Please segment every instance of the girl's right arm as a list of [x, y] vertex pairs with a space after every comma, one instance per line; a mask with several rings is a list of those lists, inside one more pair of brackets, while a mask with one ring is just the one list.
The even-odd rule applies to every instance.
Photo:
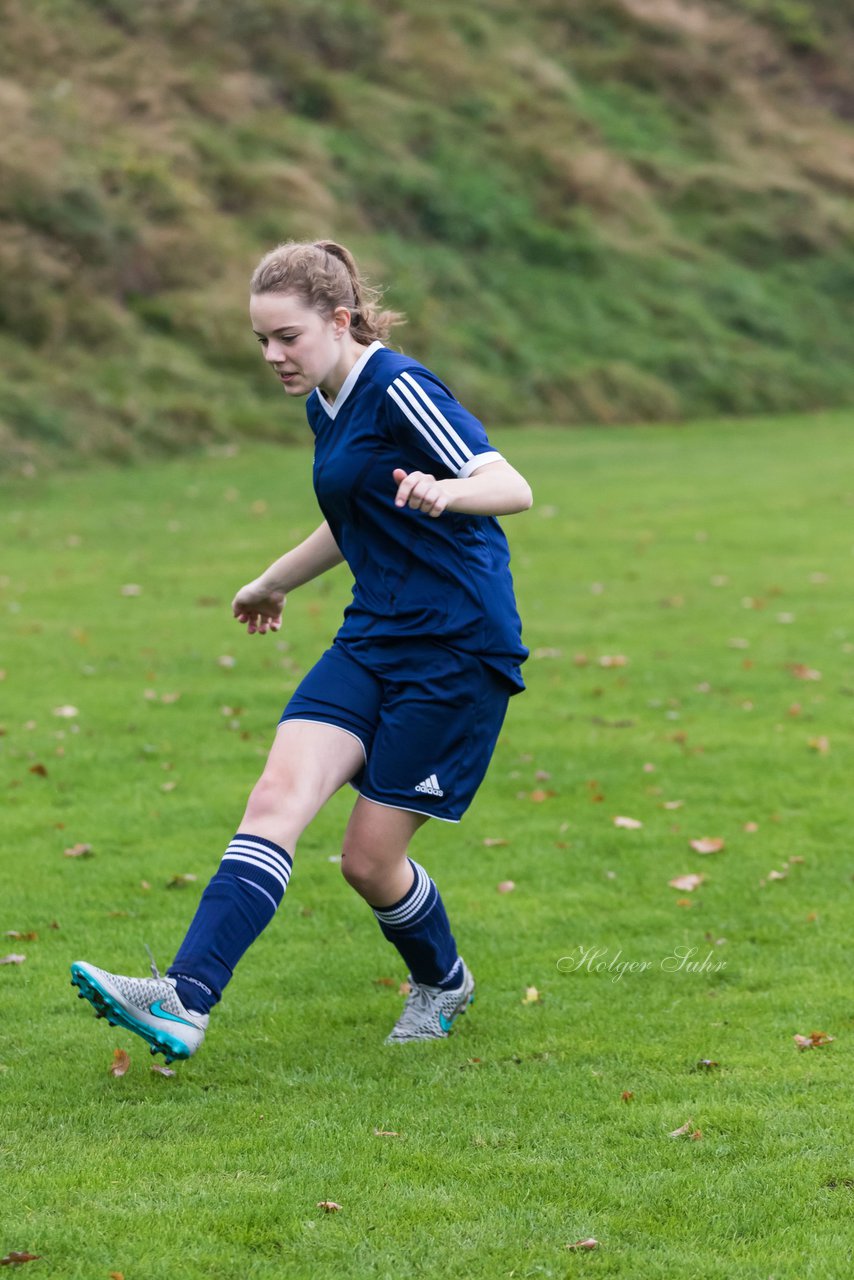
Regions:
[[239, 622], [247, 624], [249, 634], [279, 630], [286, 597], [288, 592], [314, 579], [343, 561], [343, 557], [325, 520], [310, 536], [271, 565], [256, 579], [240, 589], [232, 603], [233, 614]]

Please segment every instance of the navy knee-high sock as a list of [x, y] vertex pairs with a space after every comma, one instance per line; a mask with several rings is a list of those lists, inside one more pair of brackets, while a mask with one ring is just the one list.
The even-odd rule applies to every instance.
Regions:
[[426, 871], [410, 858], [415, 877], [412, 886], [398, 902], [384, 908], [372, 908], [384, 936], [395, 946], [407, 965], [414, 981], [420, 984], [452, 988], [459, 985], [462, 965], [438, 889]]
[[238, 833], [229, 844], [218, 870], [205, 889], [185, 938], [167, 974], [175, 979], [178, 996], [186, 1008], [206, 1013], [219, 1001], [239, 959], [272, 919], [284, 895], [292, 868], [292, 859], [286, 851], [271, 841], [248, 833]]

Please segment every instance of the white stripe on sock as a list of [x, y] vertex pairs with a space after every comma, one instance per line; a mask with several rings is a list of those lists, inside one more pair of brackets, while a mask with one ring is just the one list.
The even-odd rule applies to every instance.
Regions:
[[402, 906], [392, 910], [374, 910], [377, 919], [393, 927], [399, 927], [405, 923], [409, 923], [419, 915], [423, 906], [431, 891], [432, 881], [424, 869], [417, 864], [413, 864], [415, 869], [416, 877], [416, 887], [412, 897]]
[[222, 861], [236, 861], [245, 866], [253, 866], [263, 870], [276, 881], [281, 884], [283, 893], [287, 890], [287, 882], [278, 871], [265, 864], [250, 857], [233, 855], [226, 853], [223, 857]]
[[289, 877], [292, 867], [292, 862], [289, 856], [283, 851], [279, 853], [258, 841], [242, 838], [235, 838], [230, 842], [227, 851], [238, 850], [246, 850], [271, 861]]
[[263, 894], [270, 902], [273, 905], [274, 911], [277, 911], [279, 905], [273, 897], [261, 886], [254, 881], [241, 876], [236, 877], [243, 882], [248, 884]]

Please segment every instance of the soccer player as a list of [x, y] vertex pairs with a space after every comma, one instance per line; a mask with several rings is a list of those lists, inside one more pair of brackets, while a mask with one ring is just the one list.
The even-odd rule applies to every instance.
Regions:
[[428, 872], [407, 853], [413, 835], [431, 817], [458, 823], [485, 774], [511, 697], [524, 688], [520, 666], [527, 657], [514, 598], [507, 541], [495, 517], [528, 509], [533, 501], [528, 483], [490, 444], [484, 429], [429, 369], [383, 344], [399, 315], [379, 309], [379, 294], [365, 283], [349, 251], [333, 242], [283, 244], [263, 257], [251, 280], [250, 315], [264, 358], [289, 397], [307, 397], [307, 417], [315, 438], [314, 486], [324, 520], [314, 532], [237, 593], [231, 608], [250, 635], [279, 631], [286, 595], [345, 560], [354, 578], [352, 600], [331, 646], [302, 680], [283, 712], [267, 762], [239, 826], [207, 888], [167, 977], [137, 978], [115, 975], [82, 961], [72, 964], [72, 982], [103, 1017], [136, 1033], [168, 1060], [192, 1056], [204, 1039], [209, 1017], [242, 955], [272, 919], [286, 891], [297, 840], [328, 798], [349, 782], [358, 792], [343, 841], [341, 867], [346, 880], [370, 906], [382, 931], [408, 965], [411, 992], [387, 1043], [445, 1037], [473, 999], [474, 979], [458, 951], [441, 897]]

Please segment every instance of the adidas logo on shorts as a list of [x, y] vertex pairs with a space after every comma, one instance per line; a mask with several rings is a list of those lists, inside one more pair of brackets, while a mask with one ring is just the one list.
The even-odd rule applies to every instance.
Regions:
[[432, 775], [415, 786], [415, 791], [440, 797], [444, 796], [444, 792], [440, 787], [436, 774]]

